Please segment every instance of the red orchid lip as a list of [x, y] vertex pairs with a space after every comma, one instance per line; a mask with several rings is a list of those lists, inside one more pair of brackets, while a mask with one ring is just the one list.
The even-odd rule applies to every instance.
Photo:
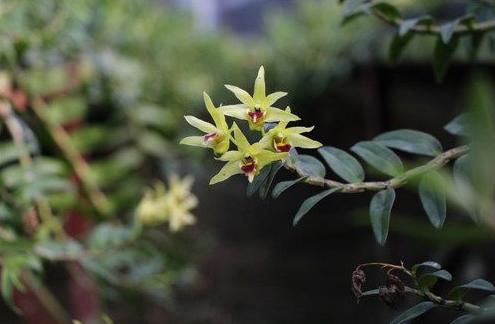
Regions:
[[275, 144], [275, 148], [277, 152], [289, 152], [291, 148], [291, 145], [289, 144]]
[[264, 117], [264, 112], [263, 112], [259, 109], [255, 109], [255, 111], [253, 112], [248, 112], [248, 115], [254, 124], [255, 123], [257, 122]]
[[241, 169], [244, 173], [244, 174], [248, 176], [256, 171], [257, 164], [255, 159], [251, 157], [247, 157], [242, 160]]
[[211, 141], [214, 141], [218, 136], [219, 135], [215, 132], [210, 133], [203, 136], [203, 140], [205, 144]]

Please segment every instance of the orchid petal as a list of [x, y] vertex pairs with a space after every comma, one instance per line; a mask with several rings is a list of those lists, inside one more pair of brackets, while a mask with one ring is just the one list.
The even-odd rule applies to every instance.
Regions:
[[215, 123], [216, 127], [220, 129], [224, 130], [228, 129], [227, 123], [226, 123], [224, 115], [216, 108], [211, 99], [209, 95], [205, 92], [203, 92], [204, 101], [207, 109]]
[[261, 66], [258, 72], [257, 79], [256, 77], [254, 88], [254, 93], [253, 98], [256, 103], [263, 103], [266, 97], [265, 82], [265, 73], [264, 68], [265, 67]]
[[256, 157], [258, 164], [258, 170], [260, 170], [265, 166], [275, 161], [281, 160], [287, 157], [289, 153], [277, 153], [270, 151], [266, 150], [262, 150], [261, 152], [256, 155]]
[[223, 166], [221, 170], [213, 177], [211, 179], [209, 183], [211, 185], [212, 185], [225, 180], [229, 178], [234, 175], [242, 173], [242, 169], [241, 171], [238, 161], [232, 161], [234, 162], [229, 162]]
[[196, 146], [203, 147], [207, 147], [207, 146], [204, 141], [204, 137], [202, 136], [189, 136], [191, 137], [186, 137], [181, 140], [180, 143], [180, 144], [185, 145]]
[[291, 113], [277, 108], [269, 107], [268, 109], [267, 107], [267, 112], [265, 122], [270, 122], [285, 121], [283, 122], [296, 121], [301, 119], [297, 116]]
[[322, 146], [322, 144], [307, 137], [299, 134], [290, 134], [289, 137], [290, 144], [294, 147], [306, 148], [310, 149], [314, 148], [318, 148]]
[[220, 112], [227, 116], [233, 117], [239, 119], [246, 120], [248, 119], [247, 110], [248, 112], [248, 107], [244, 105], [230, 105], [228, 106], [223, 106], [218, 108]]
[[244, 154], [242, 152], [238, 151], [229, 151], [225, 153], [220, 157], [216, 159], [218, 160], [228, 162], [238, 161], [242, 158]]
[[250, 147], [251, 146], [244, 134], [242, 132], [237, 125], [235, 122], [233, 126], [235, 143], [236, 144], [239, 150], [244, 152], [248, 150]]
[[192, 126], [206, 133], [210, 133], [218, 131], [217, 130], [217, 128], [212, 124], [204, 121], [193, 116], [185, 116], [186, 121]]
[[314, 129], [314, 126], [310, 127], [291, 127], [287, 129], [286, 130], [287, 133], [294, 134], [299, 134], [303, 133], [310, 132]]
[[254, 106], [254, 100], [249, 93], [242, 89], [238, 87], [230, 85], [225, 85], [225, 87], [229, 90], [244, 104], [248, 106]]
[[264, 101], [263, 105], [267, 107], [271, 106], [277, 101], [283, 97], [287, 95], [287, 93], [285, 92], [276, 92], [267, 96], [265, 100]]

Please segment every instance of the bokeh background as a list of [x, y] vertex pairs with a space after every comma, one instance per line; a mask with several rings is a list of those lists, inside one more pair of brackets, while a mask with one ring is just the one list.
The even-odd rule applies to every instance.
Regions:
[[[386, 247], [376, 245], [368, 223], [367, 208], [370, 196], [365, 194], [357, 196], [337, 195], [319, 204], [294, 228], [291, 224], [293, 215], [303, 200], [318, 190], [301, 184], [277, 200], [246, 198], [246, 181], [240, 176], [211, 188], [208, 179], [221, 167], [204, 150], [178, 146], [179, 139], [195, 132], [184, 122], [183, 115], [192, 114], [207, 119], [200, 94], [206, 90], [217, 104], [229, 104], [234, 99], [222, 85], [226, 83], [250, 89], [259, 65], [266, 66], [268, 91], [288, 91], [289, 95], [280, 105], [289, 104], [306, 126], [316, 126], [311, 137], [325, 144], [347, 149], [358, 141], [369, 139], [382, 132], [400, 128], [413, 128], [433, 134], [447, 147], [454, 147], [456, 139], [444, 131], [443, 126], [467, 106], [465, 92], [475, 71], [493, 74], [493, 61], [482, 47], [479, 64], [469, 64], [461, 50], [444, 83], [436, 83], [430, 64], [433, 39], [419, 37], [410, 44], [400, 65], [391, 66], [387, 60], [387, 50], [393, 30], [371, 18], [365, 18], [341, 27], [342, 9], [335, 0], [110, 0], [64, 1], [38, 0], [2, 5], [0, 28], [4, 35], [0, 47], [6, 65], [13, 52], [29, 51], [25, 64], [30, 66], [26, 80], [33, 91], [66, 82], [57, 73], [76, 57], [81, 71], [90, 75], [84, 93], [87, 109], [84, 125], [73, 134], [80, 149], [87, 151], [94, 163], [99, 180], [119, 209], [138, 200], [144, 180], [140, 175], [163, 177], [171, 172], [194, 175], [196, 181], [193, 190], [200, 202], [195, 212], [199, 224], [174, 237], [181, 247], [165, 243], [167, 249], [174, 249], [189, 265], [166, 294], [142, 294], [108, 289], [100, 302], [115, 323], [210, 323], [214, 324], [275, 323], [384, 323], [398, 313], [374, 299], [364, 299], [357, 305], [350, 289], [350, 276], [357, 264], [374, 261], [411, 264], [431, 259], [440, 262], [459, 282], [479, 277], [494, 281], [493, 233], [472, 223], [464, 214], [452, 210], [442, 231], [431, 227], [414, 192], [402, 191], [393, 213], [389, 238]], [[465, 9], [462, 1], [392, 1], [412, 16], [428, 12], [439, 18], [457, 17]], [[67, 295], [67, 279], [65, 273], [55, 268], [47, 270], [48, 281], [61, 297]], [[58, 112], [62, 118], [78, 120], [78, 102], [76, 97], [70, 105], [62, 105]], [[422, 318], [420, 323], [444, 323], [455, 315], [440, 310]], [[4, 305], [0, 322], [14, 323], [20, 320]], [[289, 179], [291, 175], [280, 172], [277, 179]], [[370, 285], [379, 281], [380, 276], [370, 279]]]

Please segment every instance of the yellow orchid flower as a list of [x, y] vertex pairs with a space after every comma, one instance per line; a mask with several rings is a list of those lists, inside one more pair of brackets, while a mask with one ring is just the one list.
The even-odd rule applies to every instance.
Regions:
[[265, 74], [264, 67], [261, 65], [254, 86], [254, 93], [252, 97], [248, 92], [230, 84], [225, 87], [232, 92], [243, 104], [224, 106], [219, 108], [225, 115], [248, 121], [251, 130], [262, 130], [263, 126], [265, 122], [296, 121], [300, 119], [299, 117], [293, 114], [271, 106], [278, 100], [288, 94], [284, 92], [277, 92], [267, 95], [266, 96], [265, 81]]
[[277, 153], [265, 149], [258, 143], [250, 144], [238, 126], [234, 123], [233, 127], [235, 144], [237, 145], [237, 151], [229, 151], [222, 155], [218, 160], [227, 162], [217, 175], [214, 176], [210, 181], [210, 185], [223, 181], [237, 174], [243, 174], [247, 176], [249, 182], [252, 182], [254, 178], [261, 170], [264, 167], [275, 161], [281, 160], [287, 157], [289, 153]]
[[180, 144], [203, 147], [212, 148], [215, 154], [220, 155], [224, 153], [229, 149], [230, 139], [229, 140], [230, 132], [224, 114], [220, 109], [215, 107], [211, 99], [205, 91], [203, 94], [205, 105], [213, 120], [215, 125], [192, 116], [185, 116], [186, 121], [192, 126], [206, 133], [204, 136], [192, 136], [181, 139]]
[[[278, 152], [288, 152], [293, 147], [306, 148], [311, 149], [318, 148], [323, 145], [319, 142], [300, 134], [312, 131], [315, 127], [291, 127], [287, 128], [288, 122], [279, 122], [278, 125], [268, 131], [259, 142], [262, 147], [267, 148], [271, 148]], [[290, 108], [288, 106], [285, 111], [290, 112]]]
[[154, 186], [146, 191], [137, 208], [136, 213], [136, 217], [137, 221], [146, 226], [153, 226], [168, 222], [170, 231], [175, 232], [181, 230], [184, 226], [194, 224], [196, 220], [194, 215], [189, 211], [197, 206], [198, 202], [197, 198], [191, 193], [191, 188], [193, 181], [193, 177], [187, 177], [180, 179], [175, 175], [171, 175], [169, 183], [169, 190], [167, 191], [164, 184], [161, 182], [156, 183]]

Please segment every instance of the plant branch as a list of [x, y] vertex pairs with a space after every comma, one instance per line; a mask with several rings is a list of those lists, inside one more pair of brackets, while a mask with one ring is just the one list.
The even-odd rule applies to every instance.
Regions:
[[423, 292], [417, 289], [409, 287], [405, 287], [405, 292], [417, 295], [427, 299], [435, 303], [444, 307], [456, 308], [467, 312], [475, 314], [481, 312], [482, 308], [479, 306], [471, 303], [453, 300], [445, 299], [442, 297], [435, 294], [430, 291]]
[[[489, 20], [487, 21], [474, 23], [469, 26], [460, 24], [455, 27], [454, 34], [459, 35], [484, 32], [495, 30], [495, 20]], [[409, 29], [412, 32], [419, 34], [440, 35], [441, 33], [441, 26], [437, 25], [416, 25]], [[401, 18], [391, 18], [377, 10], [372, 10], [373, 15], [388, 24], [395, 27], [399, 27], [405, 20]]]
[[89, 166], [83, 157], [71, 141], [69, 135], [64, 128], [52, 121], [45, 112], [46, 106], [45, 102], [41, 98], [37, 98], [32, 101], [32, 109], [45, 126], [54, 141], [64, 156], [70, 163], [70, 164], [78, 178], [81, 182], [90, 202], [100, 215], [105, 216], [109, 216], [110, 212], [110, 206], [109, 201], [96, 182]]
[[[332, 180], [318, 177], [309, 177], [303, 182], [316, 186], [332, 188], [340, 188], [339, 192], [346, 193], [357, 193], [367, 191], [377, 191], [389, 188], [398, 188], [404, 185], [412, 178], [426, 173], [435, 170], [439, 169], [452, 160], [457, 158], [465, 154], [469, 151], [469, 147], [466, 145], [456, 147], [444, 152], [423, 165], [409, 170], [400, 175], [385, 181], [377, 181], [354, 183], [349, 183], [347, 184]], [[303, 170], [292, 164], [290, 165], [286, 163], [285, 168], [295, 173], [301, 177], [307, 177]]]

